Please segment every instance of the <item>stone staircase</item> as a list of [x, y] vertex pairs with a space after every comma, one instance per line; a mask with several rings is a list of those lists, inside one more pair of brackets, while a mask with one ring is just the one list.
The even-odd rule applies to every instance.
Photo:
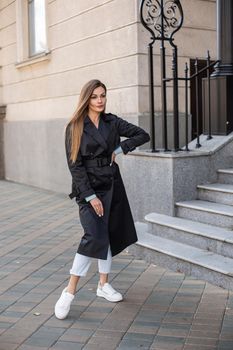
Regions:
[[169, 216], [155, 213], [151, 213], [145, 216], [146, 223], [137, 222], [136, 227], [138, 234], [138, 243], [132, 247], [130, 251], [136, 255], [148, 261], [210, 282], [221, 287], [233, 290], [233, 169], [222, 169], [218, 171], [218, 182], [212, 184], [200, 185], [197, 189], [198, 197], [196, 200], [184, 201], [176, 203], [176, 217]]

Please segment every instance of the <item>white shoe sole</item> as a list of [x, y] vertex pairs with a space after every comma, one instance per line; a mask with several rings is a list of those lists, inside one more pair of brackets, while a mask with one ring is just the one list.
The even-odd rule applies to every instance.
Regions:
[[56, 311], [55, 313], [55, 317], [60, 320], [64, 320], [68, 315], [67, 313], [64, 317], [64, 315], [60, 315], [56, 314]]
[[105, 294], [105, 293], [98, 289], [96, 294], [98, 297], [102, 297], [111, 302], [118, 302], [123, 300], [123, 299], [122, 295], [121, 297], [115, 297], [115, 299], [113, 295], [112, 297]]

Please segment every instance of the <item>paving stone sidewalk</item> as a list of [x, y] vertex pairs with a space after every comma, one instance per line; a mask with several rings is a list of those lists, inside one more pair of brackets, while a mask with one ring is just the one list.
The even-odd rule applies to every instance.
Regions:
[[93, 263], [87, 276], [82, 278], [68, 318], [62, 321], [56, 319], [53, 313], [54, 305], [62, 290], [66, 286], [69, 271], [82, 231], [78, 216], [78, 206], [66, 196], [28, 186], [0, 180], [0, 350], [48, 350], [98, 350], [135, 350], [140, 349], [147, 350], [233, 350], [233, 293], [196, 279], [173, 272], [137, 259], [125, 252], [114, 258], [111, 280], [115, 288], [124, 293], [124, 301], [120, 303], [110, 303], [95, 295], [98, 278], [96, 261]]

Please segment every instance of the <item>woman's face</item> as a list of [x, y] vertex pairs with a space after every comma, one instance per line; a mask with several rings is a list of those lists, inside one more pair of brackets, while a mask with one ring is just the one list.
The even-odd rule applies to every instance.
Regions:
[[106, 104], [106, 93], [104, 88], [103, 87], [99, 87], [95, 89], [94, 90], [90, 98], [88, 109], [89, 109], [89, 112], [95, 112], [99, 113], [103, 111], [104, 111]]

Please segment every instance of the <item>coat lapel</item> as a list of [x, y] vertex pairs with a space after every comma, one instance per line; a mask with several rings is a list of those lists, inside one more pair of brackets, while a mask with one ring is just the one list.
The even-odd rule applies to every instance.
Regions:
[[107, 143], [108, 144], [113, 135], [112, 134], [112, 133], [114, 129], [112, 123], [109, 123], [107, 119], [106, 121], [103, 116], [100, 120], [99, 129], [98, 129], [100, 133]]
[[[106, 150], [108, 147], [107, 143], [106, 143], [105, 139], [101, 134], [99, 130], [95, 126], [88, 116], [87, 115], [84, 121], [84, 131], [87, 133], [97, 142]], [[100, 125], [101, 121], [104, 125], [103, 120], [100, 120], [99, 124], [99, 128], [103, 126]]]
[[114, 136], [116, 132], [115, 125], [113, 122], [114, 120], [115, 119], [111, 117], [111, 115], [102, 113], [102, 117], [101, 132], [105, 139], [108, 144], [111, 144], [111, 142], [115, 136]]

